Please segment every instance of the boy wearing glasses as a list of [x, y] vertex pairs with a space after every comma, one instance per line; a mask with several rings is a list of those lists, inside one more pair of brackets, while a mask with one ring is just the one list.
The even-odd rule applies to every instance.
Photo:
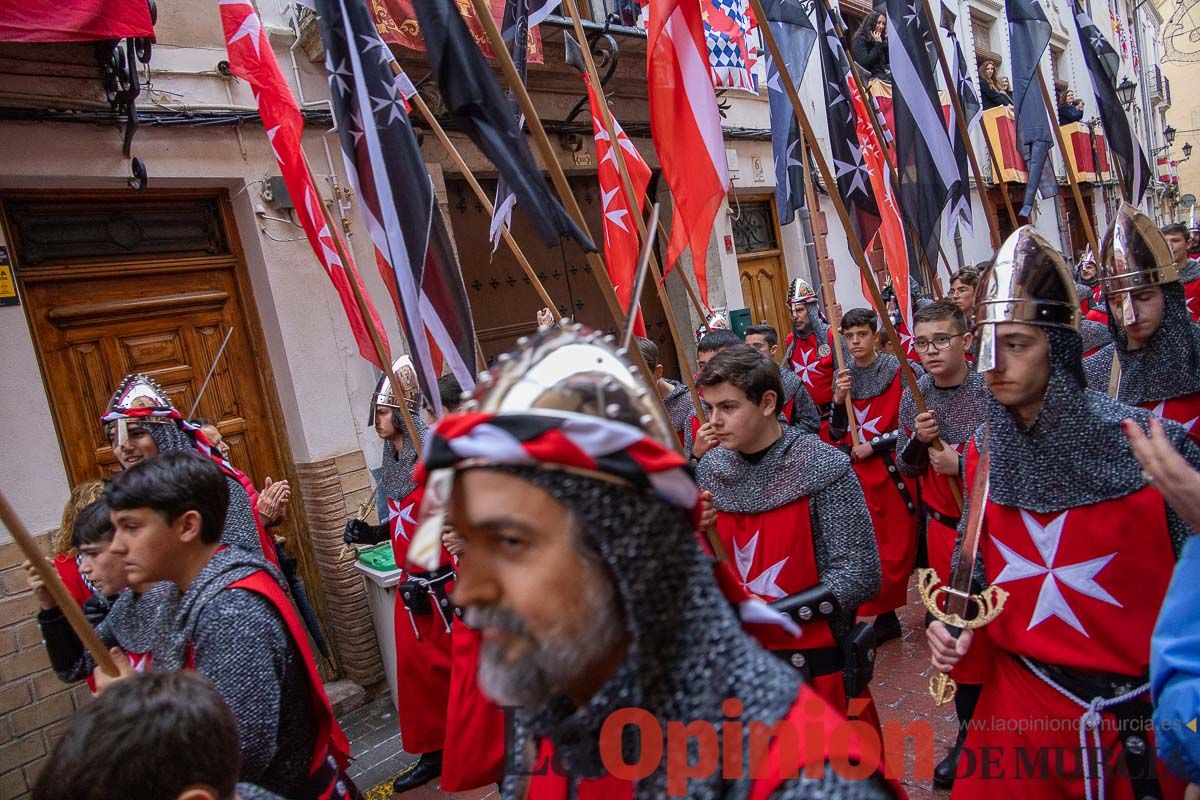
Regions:
[[[984, 420], [986, 387], [982, 376], [970, 370], [965, 356], [972, 339], [962, 311], [955, 300], [942, 299], [914, 312], [914, 345], [926, 373], [918, 383], [929, 411], [917, 415], [911, 392], [905, 388], [901, 402], [896, 464], [903, 475], [917, 479], [924, 525], [928, 565], [936, 570], [941, 582], [948, 582], [961, 511], [950, 487], [955, 484], [962, 488], [962, 450]], [[952, 673], [959, 686], [954, 702], [961, 726], [953, 749], [934, 769], [934, 786], [948, 789], [954, 781], [958, 759], [983, 679], [985, 647], [974, 647]], [[945, 445], [938, 451], [929, 446], [937, 438]]]

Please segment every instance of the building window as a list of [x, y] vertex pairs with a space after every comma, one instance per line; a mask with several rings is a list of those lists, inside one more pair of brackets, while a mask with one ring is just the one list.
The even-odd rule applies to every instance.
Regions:
[[778, 249], [775, 223], [770, 200], [743, 202], [734, 206], [735, 215], [732, 220], [732, 229], [735, 246], [739, 255]]

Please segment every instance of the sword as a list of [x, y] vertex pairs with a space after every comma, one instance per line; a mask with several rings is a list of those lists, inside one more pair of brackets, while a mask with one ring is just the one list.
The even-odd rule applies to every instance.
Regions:
[[[978, 594], [971, 594], [971, 587], [985, 512], [990, 492], [990, 453], [986, 427], [978, 465], [972, 483], [971, 502], [957, 565], [953, 569], [949, 585], [940, 585], [936, 570], [929, 568], [918, 570], [918, 589], [923, 602], [932, 615], [946, 625], [954, 637], [958, 638], [964, 628], [977, 629], [994, 620], [1003, 609], [1009, 593], [994, 584]], [[930, 692], [937, 706], [943, 705], [953, 700], [957, 690], [956, 683], [945, 673], [939, 672], [930, 680]], [[973, 605], [977, 613], [970, 620], [965, 615]]]
[[185, 418], [192, 419], [198, 407], [200, 401], [215, 372], [215, 370], [232, 335], [234, 328], [231, 326], [224, 339], [214, 358], [204, 381], [194, 400], [194, 401]]
[[[621, 346], [625, 351], [629, 350], [633, 337], [636, 318], [653, 248], [654, 237], [648, 234], [644, 239], [635, 277], [635, 281], [621, 342]], [[646, 227], [647, 232], [656, 230], [659, 217], [660, 207], [658, 203], [653, 203], [650, 219]]]
[[280, 570], [286, 581], [291, 594], [293, 602], [318, 650], [324, 657], [329, 658], [330, 653], [322, 632], [315, 612], [310, 605], [302, 583], [297, 572], [297, 561], [292, 558], [276, 543], [276, 552], [280, 565]]

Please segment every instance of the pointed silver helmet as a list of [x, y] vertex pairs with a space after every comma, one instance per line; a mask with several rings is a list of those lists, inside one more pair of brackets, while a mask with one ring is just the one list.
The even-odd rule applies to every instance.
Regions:
[[[131, 419], [125, 414], [134, 409], [148, 408], [158, 411], [171, 411], [174, 407], [169, 395], [155, 380], [143, 373], [133, 373], [125, 377], [114, 392], [105, 411], [104, 418], [110, 418], [119, 415], [107, 423], [110, 440], [116, 445], [122, 445], [128, 438], [128, 427]], [[137, 418], [136, 425], [174, 423], [170, 418], [147, 416]]]
[[795, 278], [789, 284], [787, 296], [787, 304], [790, 306], [802, 303], [813, 303], [817, 302], [816, 294], [811, 285], [806, 281], [800, 278]]
[[1102, 242], [1099, 269], [1099, 279], [1111, 312], [1122, 326], [1137, 323], [1138, 316], [1130, 295], [1140, 289], [1178, 281], [1180, 277], [1165, 238], [1151, 219], [1129, 203], [1122, 202]]
[[406, 397], [402, 398], [395, 397], [387, 375], [382, 375], [377, 383], [372, 399], [369, 417], [369, 424], [374, 426], [376, 410], [380, 405], [398, 410], [402, 399], [412, 413], [416, 413], [420, 406], [420, 390], [413, 360], [409, 355], [402, 355], [393, 362], [392, 369], [397, 378]]
[[1004, 242], [990, 266], [981, 275], [976, 290], [974, 315], [978, 352], [975, 364], [978, 372], [986, 372], [996, 367], [996, 324], [1010, 322], [1079, 330], [1080, 309], [1072, 275], [1062, 255], [1032, 225], [1025, 225], [1016, 231]]

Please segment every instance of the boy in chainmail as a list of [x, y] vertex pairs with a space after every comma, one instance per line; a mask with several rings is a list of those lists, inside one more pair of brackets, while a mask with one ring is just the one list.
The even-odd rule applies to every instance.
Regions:
[[[656, 762], [639, 778], [621, 778], [604, 770], [619, 757], [628, 765], [653, 752], [631, 736], [602, 742], [601, 731], [614, 712], [636, 707], [655, 720], [712, 725], [720, 741], [722, 727], [748, 719], [771, 724], [800, 717], [802, 707], [837, 718], [793, 669], [767, 654], [744, 630], [714, 578], [712, 563], [694, 533], [698, 491], [670, 444], [674, 431], [649, 387], [599, 336], [582, 330], [556, 330], [533, 338], [484, 378], [465, 413], [448, 416], [435, 427], [420, 473], [428, 497], [445, 498], [429, 508], [410, 550], [418, 558], [436, 554], [443, 519], [450, 522], [464, 542], [453, 599], [483, 636], [478, 675], [486, 694], [512, 709], [511, 767], [502, 785], [504, 798], [626, 797], [656, 799], [669, 796], [669, 763]], [[850, 784], [825, 765], [824, 741], [800, 758], [800, 777], [785, 778], [776, 770], [755, 780], [748, 771], [725, 778], [720, 768], [672, 785], [671, 793], [700, 799], [748, 797], [752, 790], [777, 798], [883, 798], [892, 791], [877, 775]]]
[[[181, 595], [165, 642], [154, 649], [154, 670], [165, 672], [193, 669], [211, 680], [236, 718], [241, 752], [240, 779], [257, 784], [284, 797], [345, 798], [358, 794], [344, 774], [350, 750], [325, 694], [302, 622], [288, 601], [281, 575], [259, 555], [220, 543], [229, 487], [216, 464], [196, 452], [169, 451], [134, 465], [112, 478], [105, 493], [116, 531], [109, 549], [123, 560], [130, 584], [171, 583]], [[131, 672], [124, 659], [117, 659], [123, 675]], [[97, 673], [98, 688], [104, 689], [108, 681]]]
[[815, 291], [802, 279], [796, 278], [789, 285], [787, 302], [793, 326], [784, 343], [784, 365], [792, 369], [803, 382], [817, 408], [821, 418], [821, 438], [830, 442], [828, 430], [833, 398], [834, 353], [835, 333], [832, 327], [820, 317]]
[[1168, 243], [1173, 261], [1177, 269], [1180, 282], [1184, 290], [1186, 306], [1193, 322], [1200, 322], [1200, 260], [1191, 257], [1188, 252], [1189, 232], [1183, 223], [1173, 223], [1162, 228], [1161, 232]]
[[[818, 433], [820, 429], [820, 414], [815, 405], [804, 384], [789, 366], [780, 365], [780, 376], [784, 391], [781, 407], [781, 414], [788, 424], [795, 424], [808, 433]], [[779, 351], [779, 339], [777, 331], [769, 324], [762, 323], [745, 328], [745, 344], [746, 344], [774, 361]]]
[[[1182, 797], [1183, 787], [1154, 757], [1149, 698], [1150, 637], [1178, 554], [1192, 531], [1146, 480], [1121, 424], [1130, 419], [1144, 430], [1151, 413], [1085, 389], [1077, 296], [1063, 257], [1030, 225], [1009, 236], [982, 280], [976, 306], [977, 367], [989, 387], [984, 424], [967, 449], [966, 486], [974, 486], [976, 471], [985, 469], [987, 492], [966, 498], [965, 520], [973, 503], [984, 503], [977, 553], [956, 551], [955, 558], [969, 558], [978, 591], [994, 586], [1007, 592], [1007, 602], [987, 627], [992, 665], [979, 699], [960, 763], [977, 765], [957, 775], [955, 798]], [[956, 639], [940, 620], [926, 629], [935, 668], [948, 673], [973, 647], [973, 630]], [[1178, 424], [1163, 423], [1172, 445], [1194, 466], [1200, 465], [1200, 450]], [[1055, 767], [1037, 768], [1037, 760], [1044, 752]]]
[[[853, 362], [835, 378], [834, 403], [830, 434], [834, 442], [849, 446], [852, 463], [868, 501], [883, 574], [881, 590], [858, 610], [862, 616], [877, 615], [874, 625], [878, 644], [901, 636], [901, 627], [895, 611], [906, 603], [908, 583], [915, 559], [917, 539], [915, 484], [896, 470], [895, 459], [899, 411], [903, 385], [899, 361], [895, 355], [876, 351], [877, 316], [873, 310], [858, 307], [845, 313], [839, 324]], [[850, 428], [845, 400], [848, 395], [853, 405], [859, 442], [853, 445], [847, 435]]]
[[1128, 203], [1123, 203], [1102, 243], [1101, 280], [1112, 313], [1109, 324], [1115, 341], [1083, 362], [1089, 388], [1106, 393], [1115, 385], [1117, 400], [1151, 410], [1159, 416], [1180, 423], [1200, 443], [1200, 328], [1192, 323], [1186, 305], [1185, 291], [1165, 240], [1151, 220]]

